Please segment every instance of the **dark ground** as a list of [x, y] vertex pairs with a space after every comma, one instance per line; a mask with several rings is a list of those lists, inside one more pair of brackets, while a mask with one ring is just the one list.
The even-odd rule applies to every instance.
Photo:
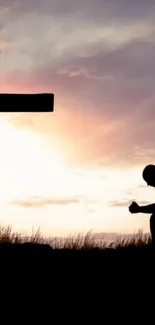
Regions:
[[125, 268], [127, 272], [131, 271], [135, 272], [141, 270], [142, 273], [146, 267], [147, 270], [151, 269], [154, 262], [155, 252], [151, 245], [145, 245], [136, 247], [134, 246], [125, 247], [114, 249], [110, 248], [104, 249], [74, 250], [68, 249], [53, 249], [48, 245], [24, 243], [25, 244], [8, 244], [4, 243], [0, 245], [0, 273], [4, 276], [14, 274], [25, 274], [31, 277], [34, 275], [46, 274], [46, 278], [58, 277], [58, 275], [64, 276], [69, 278], [72, 276], [84, 276], [85, 273], [91, 276], [95, 273], [102, 274], [102, 278], [106, 273], [107, 277], [111, 272], [115, 273], [119, 272], [120, 274]]
[[[74, 325], [77, 321], [79, 316], [82, 321], [84, 312], [87, 318], [86, 325], [94, 313], [97, 321], [93, 324], [98, 324], [97, 317], [99, 315], [103, 317], [108, 311], [108, 319], [114, 316], [116, 322], [116, 316], [114, 308], [118, 309], [116, 313], [123, 317], [123, 310], [130, 314], [133, 313], [134, 308], [138, 309], [140, 304], [140, 314], [144, 312], [142, 305], [145, 301], [145, 308], [147, 303], [151, 296], [149, 291], [152, 290], [153, 298], [154, 299], [153, 289], [154, 282], [154, 251], [150, 245], [146, 245], [139, 247], [127, 247], [118, 249], [90, 250], [54, 250], [49, 245], [33, 244], [0, 244], [0, 277], [1, 281], [0, 292], [3, 302], [7, 301], [6, 305], [15, 303], [18, 310], [20, 303], [24, 309], [24, 313], [30, 314], [29, 306], [31, 301], [31, 307], [36, 318], [37, 316], [36, 324], [41, 311], [45, 316], [49, 315], [52, 324], [59, 324], [58, 319], [62, 318], [67, 321], [71, 318]], [[55, 312], [57, 319], [56, 323], [53, 319]], [[70, 316], [73, 312], [73, 318]], [[128, 319], [127, 313], [126, 318]]]

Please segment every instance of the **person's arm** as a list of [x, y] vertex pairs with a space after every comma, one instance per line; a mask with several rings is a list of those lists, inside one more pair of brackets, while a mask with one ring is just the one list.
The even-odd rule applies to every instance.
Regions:
[[149, 204], [151, 205], [143, 206], [139, 206], [139, 212], [142, 213], [146, 213], [150, 214], [155, 213], [155, 204]]
[[132, 213], [146, 213], [150, 214], [155, 213], [155, 204], [151, 204], [146, 206], [140, 206], [135, 202], [133, 202], [129, 207], [129, 211]]

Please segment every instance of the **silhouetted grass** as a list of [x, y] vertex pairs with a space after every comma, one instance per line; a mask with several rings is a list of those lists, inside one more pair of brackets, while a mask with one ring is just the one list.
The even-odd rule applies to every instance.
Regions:
[[32, 244], [46, 244], [50, 245], [53, 249], [69, 249], [74, 250], [87, 249], [85, 250], [111, 248], [116, 249], [124, 247], [137, 247], [151, 244], [151, 238], [149, 234], [146, 234], [141, 231], [137, 233], [133, 234], [133, 236], [129, 238], [120, 236], [115, 240], [110, 242], [104, 239], [104, 237], [99, 240], [94, 236], [93, 236], [91, 231], [85, 234], [78, 234], [74, 236], [70, 235], [66, 238], [52, 237], [46, 237], [42, 236], [39, 228], [36, 232], [32, 231], [32, 234], [29, 236], [19, 233], [12, 231], [12, 226], [4, 226], [0, 225], [0, 244], [4, 243], [15, 244], [22, 244], [28, 242]]

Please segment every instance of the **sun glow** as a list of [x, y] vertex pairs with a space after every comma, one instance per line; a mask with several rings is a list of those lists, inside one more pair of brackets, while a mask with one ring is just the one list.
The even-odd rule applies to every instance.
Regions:
[[20, 194], [27, 195], [36, 194], [40, 188], [42, 194], [48, 187], [48, 181], [52, 181], [54, 185], [65, 171], [65, 165], [63, 162], [63, 156], [54, 140], [47, 144], [45, 138], [34, 132], [26, 130], [17, 129], [8, 122], [1, 121], [0, 126], [0, 167], [1, 187], [7, 196], [17, 196]]
[[[139, 216], [133, 216], [128, 214], [128, 207], [124, 205], [119, 207], [119, 203], [127, 201], [127, 206], [134, 197], [138, 200], [146, 200], [147, 193], [137, 188], [138, 183], [143, 185], [141, 177], [141, 170], [107, 170], [103, 169], [93, 170], [89, 170], [82, 168], [75, 169], [68, 165], [65, 158], [65, 154], [59, 147], [59, 143], [56, 138], [31, 130], [33, 129], [18, 127], [9, 122], [9, 118], [0, 116], [0, 219], [0, 223], [12, 224], [15, 229], [21, 229], [31, 231], [33, 226], [40, 227], [44, 233], [49, 233], [59, 234], [64, 232], [90, 230], [117, 231], [121, 230], [125, 232], [140, 228], [140, 224], [147, 230], [148, 221], [147, 216], [140, 219]], [[154, 193], [148, 193], [148, 198], [153, 200]], [[19, 202], [28, 202], [25, 207]], [[48, 204], [41, 204], [46, 201]], [[126, 194], [128, 189], [130, 194]], [[118, 207], [114, 205], [118, 202]]]

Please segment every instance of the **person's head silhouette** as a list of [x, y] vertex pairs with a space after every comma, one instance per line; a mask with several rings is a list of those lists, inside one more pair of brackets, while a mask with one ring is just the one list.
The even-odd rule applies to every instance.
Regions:
[[151, 165], [147, 165], [144, 169], [142, 174], [143, 178], [147, 184], [148, 186], [152, 186], [155, 187], [155, 165], [149, 164]]

